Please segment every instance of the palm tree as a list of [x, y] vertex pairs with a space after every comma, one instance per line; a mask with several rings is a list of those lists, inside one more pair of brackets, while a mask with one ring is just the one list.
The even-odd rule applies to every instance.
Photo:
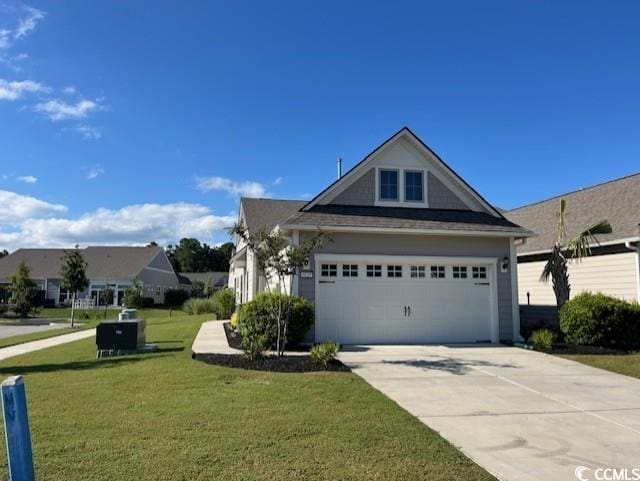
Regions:
[[567, 241], [566, 236], [566, 199], [560, 199], [560, 210], [556, 213], [557, 221], [557, 238], [540, 278], [542, 282], [547, 283], [551, 277], [558, 310], [570, 299], [570, 288], [568, 270], [568, 260], [574, 259], [579, 262], [585, 257], [591, 254], [591, 244], [599, 244], [596, 235], [612, 233], [612, 227], [607, 220], [603, 220], [586, 229]]

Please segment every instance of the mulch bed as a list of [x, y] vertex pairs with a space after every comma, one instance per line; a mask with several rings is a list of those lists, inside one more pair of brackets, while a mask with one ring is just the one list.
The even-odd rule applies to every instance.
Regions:
[[276, 356], [269, 356], [255, 360], [251, 360], [242, 354], [234, 355], [202, 354], [194, 354], [192, 358], [210, 364], [228, 367], [262, 371], [295, 373], [325, 371], [348, 372], [349, 368], [337, 360], [330, 362], [326, 367], [318, 363], [312, 361], [308, 355], [304, 355], [284, 356], [280, 358]]
[[[326, 366], [312, 361], [308, 354], [292, 355], [286, 355], [282, 357], [272, 356], [266, 356], [260, 359], [252, 360], [241, 353], [232, 355], [214, 354], [194, 354], [192, 357], [197, 360], [210, 364], [228, 367], [262, 371], [297, 373], [305, 372], [328, 371], [346, 372], [351, 370], [338, 360], [333, 360]], [[223, 324], [229, 346], [236, 349], [242, 349], [242, 338], [240, 334], [234, 331], [230, 324], [227, 322]], [[306, 347], [302, 346], [294, 349], [299, 352], [309, 351]]]
[[567, 355], [577, 354], [578, 355], [626, 355], [631, 353], [625, 350], [594, 346], [558, 344], [551, 349], [534, 349], [536, 350], [550, 354]]

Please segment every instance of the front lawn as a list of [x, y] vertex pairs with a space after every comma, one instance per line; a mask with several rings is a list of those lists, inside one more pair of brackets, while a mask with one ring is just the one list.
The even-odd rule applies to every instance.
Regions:
[[584, 354], [562, 355], [562, 357], [598, 368], [633, 377], [640, 379], [640, 352], [629, 354], [608, 354], [588, 355]]
[[[488, 480], [494, 478], [409, 414], [351, 373], [321, 372], [301, 374], [283, 374], [239, 370], [209, 365], [191, 359], [190, 346], [200, 324], [211, 316], [169, 316], [165, 310], [162, 317], [147, 316], [149, 341], [159, 343], [161, 351], [154, 354], [97, 360], [92, 338], [0, 362], [1, 377], [20, 373], [25, 375], [35, 456], [37, 479], [50, 481], [135, 480], [339, 480]], [[0, 479], [8, 479], [5, 456], [1, 456]]]

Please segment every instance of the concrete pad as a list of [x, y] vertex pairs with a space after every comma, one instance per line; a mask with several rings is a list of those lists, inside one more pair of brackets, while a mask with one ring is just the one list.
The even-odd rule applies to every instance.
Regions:
[[607, 372], [564, 359], [535, 352], [502, 346], [376, 346], [352, 347], [340, 353], [340, 359], [373, 386], [423, 422], [437, 431], [491, 473], [504, 480], [531, 480], [560, 481], [575, 479], [574, 471], [579, 465], [591, 468], [640, 468], [640, 380]]

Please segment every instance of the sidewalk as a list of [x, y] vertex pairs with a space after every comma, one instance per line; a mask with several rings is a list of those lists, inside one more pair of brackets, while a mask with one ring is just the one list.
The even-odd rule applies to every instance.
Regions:
[[201, 354], [225, 354], [227, 355], [242, 354], [242, 351], [232, 348], [228, 344], [223, 325], [225, 321], [207, 321], [202, 324], [192, 346], [192, 351], [194, 355]]
[[40, 340], [28, 342], [7, 347], [0, 349], [0, 361], [13, 357], [48, 348], [96, 336], [96, 332], [95, 328], [62, 335]]

